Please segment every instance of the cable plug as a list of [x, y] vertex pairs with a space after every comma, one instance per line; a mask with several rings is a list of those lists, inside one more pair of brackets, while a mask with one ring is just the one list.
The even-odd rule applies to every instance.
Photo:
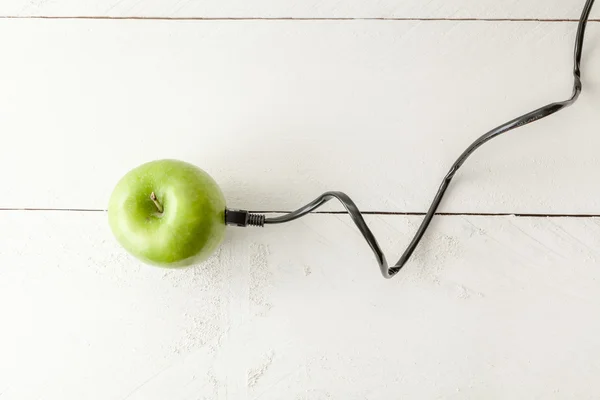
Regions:
[[241, 227], [253, 226], [260, 227], [264, 227], [265, 221], [265, 215], [252, 213], [246, 210], [226, 209], [225, 212], [225, 224], [230, 225]]

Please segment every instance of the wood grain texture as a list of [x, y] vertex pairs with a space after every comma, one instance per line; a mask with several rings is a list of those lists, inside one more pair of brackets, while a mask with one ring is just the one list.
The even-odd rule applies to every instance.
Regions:
[[[381, 279], [372, 255], [347, 216], [315, 215], [288, 225], [261, 230], [231, 229], [221, 250], [205, 264], [191, 269], [170, 271], [141, 265], [114, 243], [103, 213], [45, 212], [0, 212], [3, 228], [0, 232], [0, 393], [2, 400], [55, 399], [172, 399], [392, 399], [401, 398], [490, 399], [499, 398], [590, 399], [600, 397], [600, 325], [594, 316], [600, 306], [600, 271], [598, 267], [600, 228], [599, 219], [488, 217], [439, 217], [405, 271], [392, 281]], [[399, 254], [418, 223], [417, 217], [388, 216], [367, 218], [388, 254]]]
[[[411, 0], [400, 1], [390, 0], [371, 1], [359, 0], [338, 1], [334, 0], [223, 0], [217, 1], [203, 0], [9, 0], [0, 1], [0, 15], [15, 16], [96, 16], [129, 17], [239, 18], [428, 18], [525, 18], [578, 19], [584, 4], [583, 0], [571, 0], [551, 1], [537, 0], [505, 1], [501, 2], [492, 0], [433, 0], [429, 1]], [[594, 16], [599, 17], [600, 13], [596, 9]]]
[[[179, 158], [202, 166], [222, 185], [230, 206], [261, 210], [290, 210], [328, 190], [342, 190], [353, 196], [362, 210], [411, 212], [425, 210], [452, 162], [472, 140], [496, 125], [546, 103], [566, 98], [572, 90], [571, 67], [576, 23], [349, 21], [175, 21], [1, 20], [0, 31], [4, 60], [0, 65], [0, 130], [3, 142], [0, 151], [1, 208], [104, 208], [115, 182], [133, 166], [158, 158]], [[596, 173], [600, 168], [599, 147], [600, 105], [600, 31], [595, 23], [589, 27], [583, 63], [584, 93], [574, 107], [488, 143], [467, 162], [455, 180], [441, 211], [454, 212], [561, 213], [600, 214]]]

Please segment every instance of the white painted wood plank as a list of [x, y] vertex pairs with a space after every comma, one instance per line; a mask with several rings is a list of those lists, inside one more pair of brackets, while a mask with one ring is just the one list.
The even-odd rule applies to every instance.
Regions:
[[[0, 15], [9, 16], [91, 16], [132, 17], [239, 18], [438, 18], [522, 18], [545, 19], [575, 19], [579, 18], [585, 0], [566, 0], [556, 1], [534, 0], [507, 1], [483, 0], [433, 0], [429, 1], [413, 0], [382, 0], [378, 1], [354, 0], [341, 1], [331, 0], [223, 0], [218, 1], [204, 0], [78, 0], [5, 0], [0, 3]], [[594, 17], [600, 17], [600, 11], [594, 9]]]
[[[590, 399], [600, 397], [600, 324], [595, 316], [600, 305], [600, 219], [538, 219], [507, 217], [439, 217], [407, 269], [392, 281], [382, 279], [369, 250], [347, 216], [315, 215], [288, 225], [261, 230], [231, 230], [219, 253], [202, 266], [177, 272], [143, 266], [122, 252], [109, 233], [105, 213], [41, 212], [1, 212], [0, 251], [0, 392], [3, 400], [56, 399], [256, 399], [391, 399], [399, 398], [492, 399], [499, 398]], [[399, 254], [418, 223], [419, 217], [368, 217], [368, 221], [388, 254]]]
[[[138, 164], [158, 158], [179, 158], [202, 166], [220, 182], [231, 206], [262, 210], [285, 210], [294, 208], [327, 190], [346, 190], [364, 210], [424, 211], [453, 160], [480, 134], [505, 121], [541, 105], [568, 97], [571, 92], [571, 62], [576, 23], [525, 23], [361, 21], [150, 21], [2, 20], [0, 26], [3, 61], [0, 65], [0, 129], [3, 141], [0, 152], [1, 207], [105, 208], [112, 188], [121, 175]], [[467, 162], [455, 180], [441, 211], [464, 212], [515, 212], [598, 213], [600, 195], [595, 172], [600, 170], [599, 146], [600, 105], [600, 25], [589, 26], [583, 63], [584, 94], [573, 108], [487, 144]]]

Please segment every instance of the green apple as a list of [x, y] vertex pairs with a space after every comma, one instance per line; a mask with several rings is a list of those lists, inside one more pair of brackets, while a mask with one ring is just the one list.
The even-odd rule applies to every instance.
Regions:
[[165, 267], [184, 267], [203, 261], [211, 255], [222, 242], [225, 234], [225, 212], [226, 206], [223, 194], [215, 181], [205, 172], [199, 168], [186, 162], [168, 159], [148, 162], [133, 169], [119, 180], [110, 198], [108, 209], [108, 219], [110, 227], [118, 242], [131, 254], [148, 264]]

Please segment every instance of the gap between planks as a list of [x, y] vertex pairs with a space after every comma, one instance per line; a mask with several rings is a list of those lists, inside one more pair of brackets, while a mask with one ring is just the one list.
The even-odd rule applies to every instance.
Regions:
[[[488, 217], [506, 217], [529, 218], [600, 218], [600, 214], [560, 214], [554, 213], [550, 214], [536, 213], [486, 213], [451, 212], [447, 213], [435, 213], [434, 216], [465, 216]], [[17, 211], [34, 212], [91, 212], [96, 213], [108, 211], [106, 209], [50, 208], [0, 208], [0, 212], [13, 212]], [[396, 212], [374, 211], [360, 211], [363, 215], [386, 216], [425, 216], [426, 212]], [[271, 210], [267, 211], [257, 210], [249, 210], [253, 213], [266, 214], [284, 214], [289, 213], [292, 211]], [[316, 211], [309, 214], [338, 215], [347, 215], [348, 213], [344, 211]]]
[[[579, 22], [579, 19], [513, 18], [444, 18], [408, 17], [404, 18], [400, 17], [166, 17], [154, 16], [146, 17], [124, 16], [38, 16], [34, 15], [24, 16], [7, 15], [9, 16], [0, 16], [0, 19], [72, 19], [95, 20], [142, 20], [177, 21], [412, 21], [435, 22], [453, 21], [470, 22], [548, 22], [550, 23]], [[600, 19], [588, 19], [589, 23], [600, 22]]]

